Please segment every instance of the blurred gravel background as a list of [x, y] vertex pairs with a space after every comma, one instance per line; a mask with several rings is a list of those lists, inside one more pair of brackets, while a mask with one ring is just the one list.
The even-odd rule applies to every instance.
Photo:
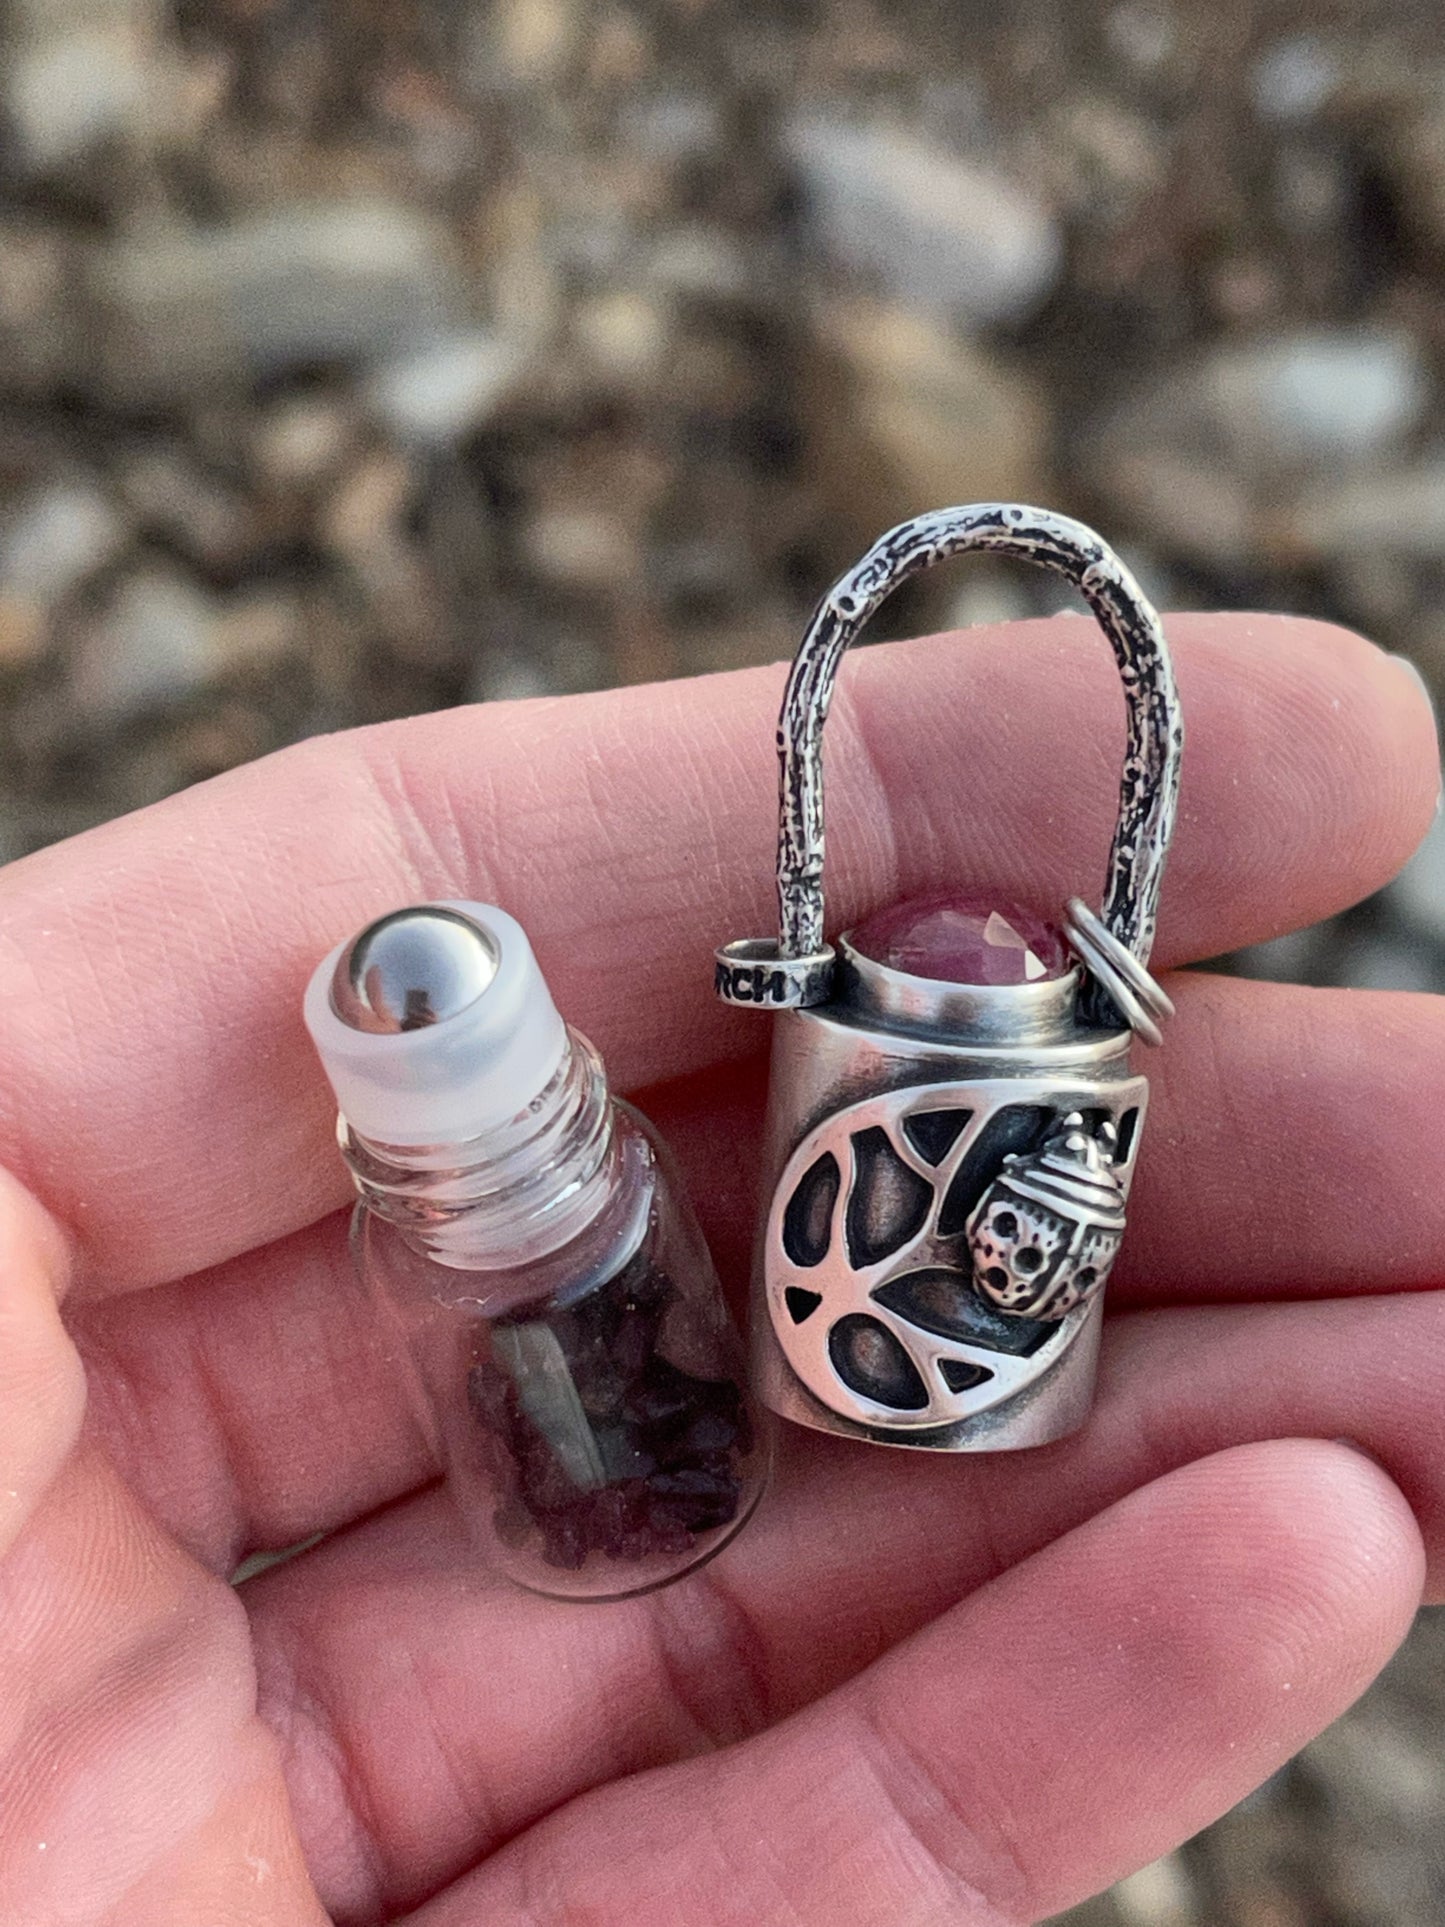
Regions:
[[[1048, 0], [1009, 9], [943, 0], [12, 0], [0, 9], [0, 858], [16, 855], [311, 732], [454, 702], [690, 673], [784, 656], [816, 592], [881, 529], [922, 507], [998, 494], [1051, 503], [1099, 523], [1167, 608], [1240, 604], [1326, 613], [1411, 654], [1437, 689], [1445, 685], [1445, 54], [1438, 4], [1146, 4]], [[1445, 1620], [1430, 1618], [1366, 1702], [1246, 1805], [1187, 1848], [1069, 1919], [1078, 1927], [1436, 1927], [1445, 1917]], [[1332, 925], [1243, 958], [1242, 968], [1319, 981], [1445, 989], [1445, 839], [1434, 840], [1396, 887]], [[1047, 581], [975, 566], [934, 580], [894, 617], [898, 629], [1050, 611]]]

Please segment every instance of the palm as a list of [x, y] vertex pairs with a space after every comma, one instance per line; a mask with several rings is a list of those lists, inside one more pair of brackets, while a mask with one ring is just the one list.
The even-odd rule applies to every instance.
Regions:
[[[914, 1923], [1031, 1921], [1151, 1857], [1243, 1793], [1359, 1692], [1401, 1635], [1421, 1592], [1421, 1539], [1441, 1551], [1445, 1236], [1430, 1096], [1445, 1068], [1445, 1022], [1427, 1000], [1185, 979], [1157, 1083], [1096, 1418], [1078, 1440], [1024, 1456], [937, 1463], [789, 1433], [773, 1499], [726, 1557], [670, 1592], [589, 1612], [511, 1594], [474, 1570], [346, 1260], [343, 1176], [297, 1006], [308, 966], [364, 917], [419, 895], [494, 897], [527, 920], [562, 1005], [674, 1139], [726, 1273], [744, 1271], [763, 1080], [758, 1032], [705, 999], [710, 943], [767, 918], [771, 672], [715, 682], [444, 716], [296, 751], [10, 869], [1, 884], [7, 960], [0, 1157], [46, 1203], [79, 1252], [69, 1323], [89, 1371], [89, 1424], [77, 1446], [78, 1373], [49, 1306], [55, 1251], [18, 1195], [0, 1212], [0, 1322], [0, 1915], [24, 1925], [344, 1922]], [[1187, 618], [1171, 624], [1193, 736], [1159, 956], [1176, 964], [1316, 918], [1384, 881], [1421, 833], [1437, 788], [1434, 742], [1419, 694], [1377, 653], [1306, 624]], [[1111, 797], [1100, 770], [1113, 733], [1106, 663], [1082, 622], [862, 656], [850, 666], [833, 731], [835, 912], [949, 880], [1052, 903], [1101, 871]], [[233, 1594], [221, 1581], [244, 1553], [327, 1533], [326, 1543]], [[1356, 1439], [1389, 1471], [1326, 1443]]]

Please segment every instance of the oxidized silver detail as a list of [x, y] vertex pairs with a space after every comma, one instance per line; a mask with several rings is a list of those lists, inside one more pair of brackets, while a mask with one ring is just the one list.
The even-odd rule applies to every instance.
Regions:
[[[823, 1408], [877, 1436], [953, 1428], [1017, 1399], [1053, 1373], [1093, 1317], [1096, 1291], [1076, 1289], [1092, 1232], [1100, 1284], [1119, 1239], [1145, 1090], [1141, 1079], [1104, 1081], [1054, 1076], [933, 1082], [882, 1092], [831, 1112], [800, 1140], [781, 1172], [764, 1237], [763, 1284], [772, 1331], [794, 1374]], [[1015, 1177], [1041, 1191], [1037, 1167], [1060, 1138], [1060, 1102], [1069, 1106], [1068, 1131], [1086, 1110], [1103, 1115], [1095, 1137], [1101, 1152], [1124, 1113], [1134, 1112], [1126, 1155], [1105, 1180], [1116, 1207], [1112, 1218], [1098, 1199], [1056, 1198], [1073, 1213], [1059, 1257], [1040, 1270], [1044, 1284], [1062, 1286], [1056, 1308], [1034, 1321], [1016, 1304], [1006, 1317], [980, 1288], [969, 1246], [980, 1211], [987, 1216], [1000, 1185]], [[1035, 1154], [990, 1160], [989, 1147], [1000, 1131], [1037, 1113], [1045, 1118]], [[954, 1130], [949, 1115], [959, 1121], [951, 1141], [938, 1157], [929, 1154]], [[980, 1191], [965, 1212], [958, 1191]]]
[[1113, 1162], [1119, 1135], [1110, 1121], [1091, 1134], [1080, 1111], [1066, 1115], [1034, 1154], [1006, 1156], [1002, 1169], [974, 1208], [966, 1230], [976, 1289], [1005, 1316], [1057, 1321], [1102, 1291], [1125, 1230], [1125, 1194]]
[[[1017, 556], [1061, 575], [1083, 595], [1111, 642], [1127, 702], [1127, 737], [1118, 816], [1105, 885], [1104, 921], [1118, 942], [1147, 964], [1155, 926], [1159, 888], [1176, 810], [1183, 726], [1170, 659], [1158, 618], [1129, 571], [1098, 535], [1078, 521], [1022, 505], [978, 504], [941, 509], [913, 518], [889, 532], [826, 594], [809, 624], [789, 674], [778, 725], [781, 807], [777, 872], [780, 912], [779, 966], [791, 959], [820, 959], [824, 952], [822, 733], [843, 655], [880, 604], [901, 584], [934, 563], [962, 552], [980, 551]], [[1107, 1025], [1114, 1020], [1108, 988], [1088, 985], [1088, 1018]], [[830, 974], [818, 969], [808, 975], [809, 999], [820, 1004], [831, 994]], [[719, 994], [727, 995], [730, 980], [719, 970]]]
[[783, 957], [776, 938], [736, 940], [715, 952], [715, 992], [725, 1003], [768, 1009], [807, 1007], [825, 1000], [832, 981], [835, 958], [833, 946], [825, 945], [813, 956]]

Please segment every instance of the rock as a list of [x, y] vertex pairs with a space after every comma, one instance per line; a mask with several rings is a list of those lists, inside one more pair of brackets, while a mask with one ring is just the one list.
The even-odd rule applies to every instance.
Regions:
[[439, 228], [427, 218], [397, 203], [359, 200], [295, 206], [210, 230], [171, 225], [146, 236], [116, 241], [103, 257], [93, 285], [103, 318], [104, 352], [98, 379], [108, 395], [127, 401], [166, 400], [241, 380], [271, 378], [318, 366], [369, 362], [397, 352], [399, 344], [425, 342], [446, 334], [464, 304]]
[[218, 604], [183, 576], [156, 566], [139, 571], [120, 584], [112, 598], [79, 635], [71, 666], [71, 692], [79, 713], [92, 725], [113, 726], [146, 711], [191, 694], [208, 680], [216, 667], [222, 617]]
[[380, 450], [366, 457], [346, 476], [327, 505], [321, 528], [326, 543], [348, 559], [363, 561], [397, 542], [404, 515], [414, 493], [414, 476], [409, 462], [396, 450]]
[[126, 530], [108, 497], [90, 483], [57, 481], [25, 498], [0, 524], [0, 664], [19, 668], [42, 654], [51, 640], [57, 610], [69, 594], [115, 558], [126, 540]]
[[669, 318], [664, 304], [635, 291], [620, 289], [595, 296], [580, 305], [573, 321], [577, 339], [600, 374], [626, 383], [658, 371], [669, 337]]
[[1203, 1927], [1203, 1919], [1193, 1884], [1179, 1854], [1171, 1854], [1146, 1866], [1117, 1884], [1113, 1891], [1116, 1906], [1126, 1927]]
[[1335, 965], [1336, 981], [1356, 989], [1438, 993], [1445, 985], [1445, 964], [1437, 943], [1388, 931], [1357, 937], [1343, 944]]
[[562, 586], [583, 591], [604, 592], [617, 589], [637, 574], [637, 552], [625, 520], [603, 508], [578, 505], [543, 509], [526, 526], [522, 540], [529, 559], [545, 578]]
[[577, 0], [497, 0], [496, 4], [476, 11], [472, 18], [467, 64], [474, 69], [474, 85], [485, 90], [500, 77], [514, 84], [543, 84], [557, 79], [575, 44], [583, 16]]
[[28, 496], [0, 525], [0, 593], [47, 609], [115, 557], [126, 538], [124, 525], [108, 495], [86, 481], [56, 481]]
[[379, 366], [366, 387], [366, 399], [381, 424], [404, 443], [422, 448], [451, 446], [488, 418], [511, 389], [525, 360], [518, 347], [491, 332], [474, 330], [441, 337], [413, 348]]
[[1399, 205], [1408, 227], [1437, 246], [1445, 243], [1445, 91], [1436, 81], [1389, 103], [1394, 110], [1383, 119], [1381, 149], [1399, 195]]
[[975, 626], [992, 626], [1028, 618], [1038, 613], [1025, 583], [1015, 576], [985, 566], [972, 568], [960, 581], [956, 593], [949, 598], [942, 618], [943, 626], [949, 629], [963, 629]]
[[76, 316], [69, 286], [69, 250], [52, 229], [32, 221], [0, 222], [0, 359], [6, 389], [12, 392], [42, 392], [65, 373], [73, 357]]
[[1264, 119], [1292, 124], [1311, 120], [1328, 102], [1340, 81], [1340, 65], [1336, 53], [1317, 35], [1307, 32], [1272, 43], [1255, 61], [1250, 78], [1255, 106]]
[[742, 298], [748, 290], [750, 258], [728, 234], [699, 224], [681, 223], [657, 238], [649, 252], [643, 273], [651, 289], [664, 296], [696, 297], [709, 301], [726, 302]]
[[417, 662], [434, 660], [443, 632], [435, 578], [424, 566], [405, 518], [415, 496], [416, 480], [410, 464], [396, 448], [384, 448], [365, 457], [340, 483], [321, 511], [319, 532], [322, 540], [344, 563], [369, 604], [374, 619], [392, 647]]
[[1246, 978], [1284, 983], [1321, 984], [1334, 981], [1331, 932], [1328, 927], [1315, 926], [1291, 932], [1236, 953], [1232, 961], [1233, 969]]
[[174, 546], [204, 571], [227, 572], [238, 566], [256, 540], [255, 518], [249, 500], [191, 459], [183, 447], [151, 446], [128, 463], [120, 475], [120, 491], [142, 533]]
[[717, 102], [700, 93], [671, 91], [626, 104], [624, 125], [629, 146], [635, 146], [651, 158], [675, 162], [719, 145], [725, 135], [724, 119]]
[[338, 396], [309, 394], [279, 402], [260, 419], [255, 435], [254, 458], [265, 482], [272, 488], [309, 493], [333, 479], [352, 446], [357, 425], [351, 408]]
[[1400, 329], [1366, 328], [1353, 331], [1302, 331], [1215, 356], [1205, 369], [1205, 381], [1222, 428], [1239, 448], [1256, 447], [1270, 461], [1315, 463], [1370, 460], [1397, 443], [1419, 419], [1430, 396], [1430, 374], [1418, 344]]
[[22, 28], [20, 43], [8, 57], [3, 85], [4, 103], [25, 166], [40, 172], [77, 159], [107, 139], [128, 134], [142, 125], [149, 98], [152, 66], [156, 56], [146, 9], [96, 7], [67, 19], [64, 7], [47, 20], [34, 8], [28, 33]]
[[866, 540], [906, 515], [950, 503], [993, 498], [1031, 500], [1045, 492], [1045, 411], [1027, 379], [1010, 371], [986, 350], [897, 308], [852, 301], [821, 313], [817, 325], [853, 392], [851, 421], [834, 384], [825, 383], [814, 400], [818, 434], [825, 446], [818, 466], [845, 484], [858, 521], [872, 526]]
[[1062, 268], [1063, 248], [1050, 211], [1006, 174], [917, 141], [911, 134], [882, 125], [857, 127], [811, 115], [794, 120], [785, 133], [785, 146], [798, 168], [823, 244], [844, 268], [872, 280], [895, 300], [978, 324], [1016, 321], [1035, 310], [1052, 288]]
[[1178, 23], [1165, 11], [1146, 4], [1134, 4], [1134, 0], [1124, 0], [1108, 10], [1103, 23], [1105, 34], [1110, 50], [1141, 72], [1152, 73], [1164, 68], [1176, 51], [1179, 39]]
[[290, 655], [300, 656], [305, 650], [306, 630], [304, 607], [297, 596], [283, 592], [259, 591], [238, 598], [219, 612], [211, 640], [212, 661], [216, 670], [250, 672], [269, 669]]
[[1292, 540], [1292, 505], [1321, 470], [1334, 476], [1381, 461], [1418, 421], [1430, 396], [1429, 377], [1421, 352], [1411, 337], [1395, 329], [1305, 330], [1226, 348], [1159, 381], [1102, 423], [1082, 444], [1082, 455], [1099, 494], [1161, 545], [1193, 560], [1230, 568], [1269, 557]]
[[1415, 462], [1393, 469], [1369, 470], [1340, 482], [1328, 479], [1308, 491], [1290, 511], [1287, 520], [1289, 535], [1303, 557], [1322, 559], [1366, 551], [1391, 560], [1413, 559], [1432, 564], [1445, 552], [1445, 449], [1431, 451]]

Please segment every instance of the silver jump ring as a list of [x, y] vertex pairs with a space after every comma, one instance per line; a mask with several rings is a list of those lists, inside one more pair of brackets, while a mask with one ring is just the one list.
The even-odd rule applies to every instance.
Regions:
[[1175, 1015], [1172, 1000], [1134, 953], [1127, 949], [1081, 898], [1073, 897], [1067, 903], [1063, 934], [1128, 1024], [1144, 1043], [1155, 1046], [1162, 1043], [1161, 1021]]

